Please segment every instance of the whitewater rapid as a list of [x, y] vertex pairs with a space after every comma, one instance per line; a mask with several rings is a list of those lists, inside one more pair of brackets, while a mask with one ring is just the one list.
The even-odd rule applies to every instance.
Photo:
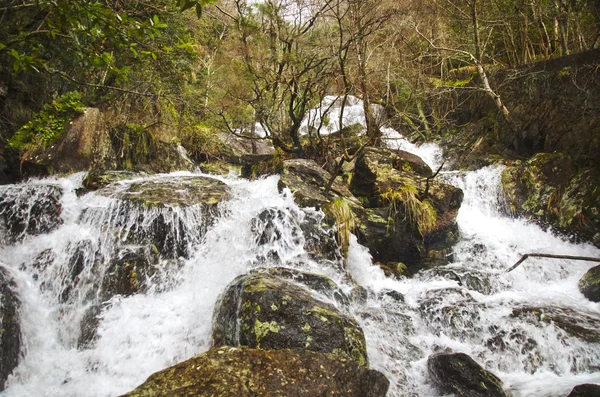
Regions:
[[[322, 212], [298, 208], [290, 191], [278, 192], [276, 175], [250, 182], [236, 177], [215, 177], [230, 186], [232, 198], [220, 204], [216, 220], [202, 234], [188, 240], [188, 256], [153, 281], [147, 292], [126, 297], [116, 296], [101, 305], [97, 340], [89, 348], [78, 346], [80, 324], [98, 287], [95, 278], [104, 271], [102, 267], [127, 227], [127, 220], [118, 220], [118, 200], [93, 193], [78, 195], [84, 173], [68, 177], [33, 180], [20, 185], [0, 186], [0, 195], [21, 196], [23, 209], [41, 196], [50, 187], [60, 189], [61, 225], [47, 234], [27, 235], [17, 243], [4, 242], [0, 249], [0, 258], [15, 279], [21, 303], [23, 358], [6, 385], [5, 397], [42, 396], [116, 396], [133, 389], [154, 372], [208, 350], [210, 343], [212, 315], [217, 297], [236, 276], [262, 266], [286, 266], [328, 276], [348, 292], [351, 288], [336, 264], [314, 260], [303, 248], [306, 237], [297, 226], [308, 218], [320, 219]], [[561, 308], [578, 317], [600, 319], [600, 305], [586, 300], [577, 288], [578, 279], [595, 263], [531, 258], [511, 273], [504, 272], [525, 253], [537, 252], [600, 257], [600, 250], [590, 245], [571, 243], [524, 220], [504, 216], [499, 181], [502, 166], [494, 166], [471, 172], [446, 172], [441, 178], [465, 190], [465, 198], [457, 218], [461, 238], [454, 250], [453, 261], [443, 268], [424, 271], [409, 279], [386, 278], [380, 268], [373, 265], [367, 250], [352, 239], [347, 270], [368, 292], [367, 299], [341, 309], [353, 315], [365, 331], [371, 367], [384, 373], [392, 381], [388, 396], [440, 396], [432, 387], [425, 368], [428, 355], [447, 350], [464, 352], [500, 377], [514, 396], [566, 396], [572, 387], [581, 383], [600, 383], [600, 345], [573, 337], [549, 321], [536, 322], [532, 317], [514, 315], [517, 308]], [[259, 245], [253, 226], [257, 217], [266, 209], [276, 209], [284, 215], [276, 226], [279, 237]], [[69, 299], [64, 299], [66, 265], [77, 249], [82, 251], [84, 268], [74, 285], [69, 286]], [[202, 215], [176, 210], [168, 215], [189, 223], [187, 231], [201, 230]], [[433, 168], [439, 164], [439, 148], [415, 147], [410, 150], [426, 157]], [[52, 252], [54, 259], [42, 272], [35, 262]], [[194, 174], [176, 173], [149, 177], [173, 180]], [[280, 261], [266, 260], [275, 251]]]

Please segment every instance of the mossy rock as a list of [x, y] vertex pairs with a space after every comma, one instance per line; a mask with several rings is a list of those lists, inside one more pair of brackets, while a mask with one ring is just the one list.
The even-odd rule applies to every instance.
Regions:
[[543, 327], [551, 324], [565, 331], [569, 336], [578, 338], [591, 343], [600, 343], [600, 320], [598, 318], [571, 308], [558, 307], [524, 307], [513, 309], [512, 316], [525, 319], [529, 322], [537, 326]]
[[19, 313], [20, 301], [15, 291], [16, 285], [9, 273], [4, 267], [0, 267], [0, 371], [0, 391], [4, 390], [4, 385], [8, 377], [17, 366], [21, 353], [21, 331]]
[[593, 302], [600, 302], [600, 264], [588, 270], [584, 276], [580, 280], [578, 284], [579, 289], [586, 298]]
[[[361, 365], [367, 367], [368, 361], [363, 331], [355, 320], [344, 314], [334, 306], [321, 300], [306, 287], [288, 281], [288, 275], [280, 271], [274, 274], [269, 271], [252, 273], [240, 276], [233, 281], [219, 299], [215, 311], [212, 339], [215, 347], [226, 345], [276, 350], [290, 348], [337, 354], [351, 358]], [[304, 285], [318, 285], [323, 288], [323, 279], [315, 284], [315, 276], [295, 272], [296, 276], [306, 279]]]
[[86, 176], [83, 181], [83, 186], [86, 190], [93, 191], [103, 188], [111, 184], [126, 180], [133, 179], [142, 176], [141, 174], [134, 172], [129, 171], [91, 170]]
[[538, 153], [526, 162], [516, 164], [504, 170], [502, 176], [503, 189], [509, 207], [514, 214], [531, 216], [543, 221], [554, 221], [557, 217], [562, 193], [576, 171], [569, 156], [559, 153]]
[[158, 178], [144, 180], [127, 184], [124, 189], [118, 184], [109, 185], [98, 191], [98, 194], [122, 200], [147, 208], [183, 207], [197, 205], [213, 206], [230, 198], [229, 190], [226, 184], [216, 179], [200, 176], [187, 176], [185, 177]]
[[451, 353], [447, 354], [436, 354], [429, 357], [427, 362], [428, 372], [435, 385], [444, 393], [452, 393], [458, 397], [506, 397], [503, 387], [502, 381], [496, 376], [482, 367], [469, 356], [463, 353]]
[[340, 197], [346, 198], [355, 206], [360, 206], [360, 202], [353, 195], [345, 184], [336, 179], [333, 183], [329, 196], [325, 196], [325, 190], [331, 178], [330, 174], [312, 160], [298, 159], [288, 160], [283, 162], [283, 168], [279, 183], [279, 189], [289, 188], [294, 195], [295, 200], [301, 207], [314, 207], [318, 209], [325, 207], [333, 199]]
[[236, 397], [273, 396], [287, 397], [294, 396], [385, 397], [390, 383], [383, 374], [359, 365], [352, 360], [340, 355], [319, 353], [303, 350], [264, 350], [241, 347], [230, 347], [222, 346], [151, 375], [143, 384], [123, 397], [171, 397], [204, 396]]

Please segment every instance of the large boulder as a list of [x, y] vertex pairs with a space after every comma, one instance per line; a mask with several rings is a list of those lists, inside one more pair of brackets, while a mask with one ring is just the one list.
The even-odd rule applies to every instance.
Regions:
[[326, 353], [333, 353], [352, 358], [360, 365], [368, 366], [365, 337], [362, 330], [356, 321], [320, 298], [306, 286], [316, 286], [320, 288], [327, 287], [337, 289], [331, 280], [317, 283], [314, 276], [302, 275], [303, 285], [290, 282], [283, 273], [255, 272], [237, 277], [219, 299], [215, 311], [212, 337], [214, 346], [245, 346], [264, 349], [300, 349]]
[[351, 190], [367, 208], [363, 214], [358, 213], [359, 233], [359, 242], [368, 247], [374, 261], [382, 263], [386, 269], [399, 262], [408, 266], [409, 274], [426, 265], [446, 264], [448, 255], [458, 236], [456, 217], [463, 198], [463, 192], [459, 188], [432, 180], [432, 170], [418, 157], [407, 152], [378, 148], [367, 148], [357, 160], [350, 186]]
[[339, 355], [319, 353], [303, 350], [264, 350], [241, 347], [219, 347], [181, 363], [151, 375], [144, 384], [122, 397], [173, 397], [196, 396], [244, 397], [259, 396], [307, 396], [384, 397], [390, 384], [383, 374], [359, 365], [352, 360]]
[[544, 226], [550, 225], [557, 230], [574, 237], [578, 240], [591, 242], [600, 248], [600, 172], [595, 168], [586, 168], [576, 169], [570, 157], [562, 153], [538, 153], [526, 162], [516, 162], [504, 170], [502, 176], [502, 183], [508, 211], [513, 215], [528, 217]]
[[451, 353], [449, 354], [438, 354], [430, 356], [427, 363], [428, 371], [431, 378], [437, 387], [444, 393], [452, 393], [458, 397], [505, 397], [506, 395], [503, 389], [502, 381], [492, 373], [486, 370], [482, 367], [469, 356], [463, 353]]
[[127, 123], [112, 125], [108, 120], [115, 115], [106, 115], [96, 108], [87, 108], [84, 112], [76, 117], [52, 145], [48, 147], [41, 145], [23, 153], [20, 159], [23, 168], [29, 170], [28, 174], [35, 175], [61, 174], [96, 169], [124, 169], [155, 173], [179, 170], [192, 170], [196, 167], [185, 155], [183, 148], [171, 142], [165, 142], [157, 138], [159, 131], [139, 125]]
[[87, 108], [83, 113], [76, 117], [53, 145], [47, 148], [41, 146], [35, 150], [24, 154], [21, 162], [45, 168], [47, 173], [65, 173], [86, 170], [94, 168], [115, 168], [115, 153], [111, 145], [110, 139], [106, 129], [106, 122], [104, 116], [98, 108]]
[[600, 385], [594, 384], [582, 384], [574, 387], [570, 393], [567, 397], [595, 397], [600, 396]]
[[355, 206], [360, 206], [360, 202], [353, 195], [345, 184], [338, 179], [334, 180], [328, 196], [324, 194], [332, 175], [318, 165], [315, 161], [302, 159], [284, 160], [283, 168], [279, 183], [280, 190], [287, 187], [291, 190], [294, 195], [295, 200], [301, 207], [314, 207], [318, 209], [326, 206], [334, 199], [340, 197], [345, 198]]
[[[169, 177], [157, 177], [138, 181], [114, 183], [98, 190], [96, 194], [117, 199], [112, 210], [117, 212], [110, 217], [111, 226], [122, 233], [121, 239], [132, 244], [142, 244], [154, 246], [163, 257], [173, 259], [189, 256], [189, 247], [204, 235], [218, 213], [218, 204], [231, 196], [226, 184], [215, 179], [201, 176]], [[90, 209], [84, 215], [85, 219], [105, 216], [106, 208]], [[191, 222], [194, 218], [198, 222]]]
[[137, 177], [141, 177], [142, 175], [138, 173], [130, 171], [122, 171], [100, 170], [91, 170], [86, 176], [82, 182], [83, 186], [86, 190], [93, 191], [103, 188], [111, 184], [126, 180], [133, 179]]
[[570, 157], [560, 153], [538, 153], [525, 163], [517, 162], [503, 171], [502, 182], [505, 197], [510, 211], [517, 215], [530, 215], [542, 220], [548, 220], [556, 216], [556, 211], [549, 212], [548, 208], [558, 208], [560, 201], [560, 192], [574, 175], [575, 171]]
[[591, 301], [596, 302], [600, 302], [600, 264], [588, 270], [584, 276], [580, 280], [578, 286], [583, 295]]
[[4, 390], [4, 384], [11, 373], [18, 364], [21, 352], [21, 332], [19, 320], [19, 312], [20, 302], [15, 290], [15, 284], [7, 271], [2, 267], [0, 267], [0, 326], [1, 330], [0, 335], [0, 391]]
[[63, 222], [61, 217], [62, 209], [61, 200], [63, 192], [60, 186], [49, 184], [18, 184], [3, 186], [0, 190], [0, 217], [4, 231], [5, 238], [10, 242], [20, 241], [26, 236], [48, 233], [58, 228]]

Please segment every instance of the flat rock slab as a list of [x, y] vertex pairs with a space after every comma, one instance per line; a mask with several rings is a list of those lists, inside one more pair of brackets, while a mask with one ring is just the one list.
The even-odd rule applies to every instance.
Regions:
[[386, 395], [390, 383], [382, 373], [360, 366], [352, 360], [338, 355], [288, 349], [271, 351], [238, 347], [221, 347], [212, 349], [205, 353], [152, 375], [140, 386], [122, 397], [169, 397], [210, 396], [231, 397], [272, 396], [290, 397], [307, 396], [381, 397]]
[[226, 184], [216, 179], [200, 176], [186, 176], [184, 177], [166, 177], [136, 181], [124, 184], [111, 184], [97, 192], [102, 195], [128, 201], [149, 208], [172, 207], [180, 207], [191, 206], [200, 204], [212, 206], [230, 198], [229, 189]]

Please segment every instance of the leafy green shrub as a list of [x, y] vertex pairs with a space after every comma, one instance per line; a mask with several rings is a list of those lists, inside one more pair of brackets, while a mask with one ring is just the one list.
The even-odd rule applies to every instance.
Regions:
[[41, 111], [34, 116], [33, 119], [20, 128], [7, 143], [8, 147], [24, 152], [34, 147], [47, 147], [53, 144], [66, 129], [70, 122], [79, 114], [83, 113], [86, 107], [81, 101], [81, 95], [78, 91], [73, 91], [58, 97], [50, 103], [46, 104]]

